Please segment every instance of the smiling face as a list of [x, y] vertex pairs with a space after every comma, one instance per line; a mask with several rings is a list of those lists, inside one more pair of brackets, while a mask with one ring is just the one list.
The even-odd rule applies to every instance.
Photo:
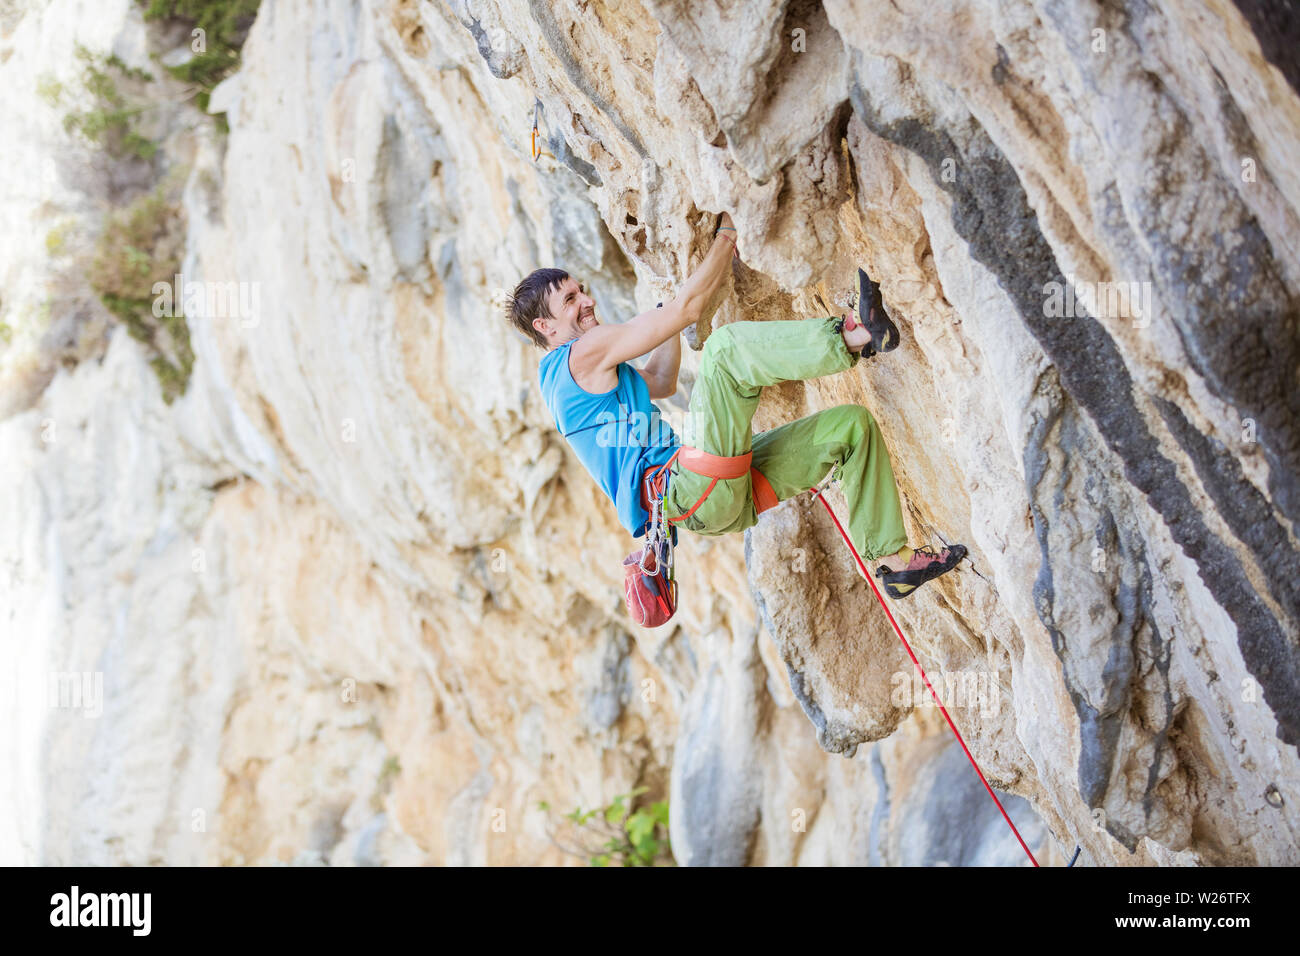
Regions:
[[533, 325], [547, 340], [552, 349], [577, 338], [599, 324], [595, 316], [595, 302], [587, 293], [586, 285], [570, 277], [563, 280], [559, 286], [548, 293], [547, 304], [552, 318], [539, 317], [533, 320]]

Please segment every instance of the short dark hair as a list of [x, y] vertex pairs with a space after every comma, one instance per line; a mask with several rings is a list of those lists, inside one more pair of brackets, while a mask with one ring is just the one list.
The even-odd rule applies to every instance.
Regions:
[[527, 336], [534, 345], [544, 350], [549, 348], [546, 338], [533, 326], [533, 320], [540, 317], [554, 318], [548, 304], [549, 293], [560, 286], [570, 275], [563, 270], [554, 268], [542, 268], [534, 271], [522, 280], [507, 301], [506, 315], [511, 324]]

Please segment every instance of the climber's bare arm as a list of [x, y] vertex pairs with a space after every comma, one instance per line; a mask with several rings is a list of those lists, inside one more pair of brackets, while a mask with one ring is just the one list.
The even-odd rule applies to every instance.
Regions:
[[668, 398], [676, 392], [681, 356], [681, 341], [679, 335], [674, 335], [654, 350], [644, 368], [638, 370], [646, 382], [650, 398]]
[[[619, 364], [656, 350], [642, 374], [650, 388], [651, 397], [666, 397], [675, 393], [680, 362], [680, 331], [698, 322], [707, 303], [719, 289], [727, 277], [733, 246], [732, 241], [720, 234], [714, 241], [705, 259], [683, 285], [677, 296], [662, 307], [645, 312], [622, 325], [602, 325], [585, 332], [572, 348], [572, 363], [597, 375], [616, 368]], [[730, 216], [725, 216], [724, 225], [730, 225]]]

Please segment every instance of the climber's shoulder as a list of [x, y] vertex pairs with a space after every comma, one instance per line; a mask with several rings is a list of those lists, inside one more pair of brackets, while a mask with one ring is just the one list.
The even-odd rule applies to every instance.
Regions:
[[601, 333], [618, 330], [618, 326], [599, 326], [588, 331], [571, 344], [568, 350], [569, 369], [576, 384], [584, 390], [593, 393], [602, 393], [610, 391], [618, 385], [617, 362], [609, 362], [609, 337]]

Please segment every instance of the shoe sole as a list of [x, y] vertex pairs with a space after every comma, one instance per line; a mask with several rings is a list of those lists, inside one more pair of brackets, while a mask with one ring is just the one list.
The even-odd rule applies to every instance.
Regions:
[[877, 286], [860, 267], [858, 271], [859, 289], [858, 314], [863, 324], [871, 332], [873, 348], [880, 353], [891, 351], [900, 345], [901, 338], [898, 328], [886, 312]]
[[949, 548], [951, 555], [950, 560], [943, 565], [911, 573], [922, 575], [921, 579], [913, 583], [902, 582], [902, 586], [909, 589], [905, 591], [901, 591], [898, 584], [883, 581], [885, 573], [883, 569], [878, 570], [876, 577], [882, 581], [886, 592], [892, 599], [899, 599], [904, 598], [915, 592], [919, 587], [956, 568], [960, 561], [965, 558], [968, 552], [964, 545], [954, 545]]

